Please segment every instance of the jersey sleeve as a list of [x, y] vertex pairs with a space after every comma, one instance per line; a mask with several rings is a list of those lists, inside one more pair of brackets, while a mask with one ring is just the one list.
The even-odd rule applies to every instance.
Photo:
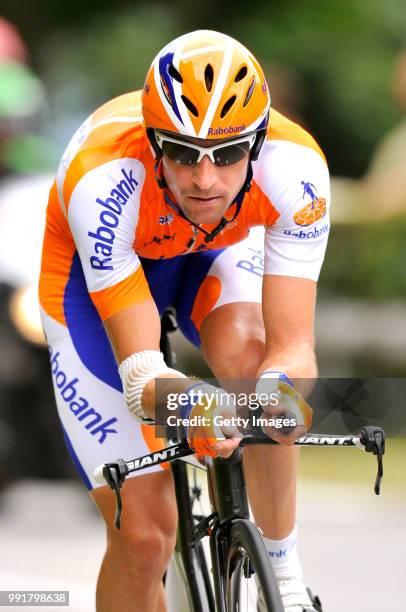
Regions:
[[145, 177], [145, 169], [138, 160], [130, 158], [122, 158], [113, 160], [91, 169], [80, 178], [74, 188], [68, 202], [68, 220], [81, 262], [89, 294], [103, 320], [131, 305], [152, 298], [140, 261], [133, 248], [139, 213], [141, 191]]
[[319, 152], [309, 147], [291, 142], [278, 141], [266, 143], [265, 158], [263, 162], [261, 187], [279, 214], [275, 223], [265, 229], [265, 262], [264, 273], [305, 278], [317, 281], [319, 276], [325, 253], [330, 226], [329, 214], [330, 204], [330, 184], [327, 164]]

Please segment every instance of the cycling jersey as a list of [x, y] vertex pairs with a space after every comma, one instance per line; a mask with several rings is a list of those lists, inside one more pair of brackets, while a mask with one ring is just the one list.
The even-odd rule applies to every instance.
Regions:
[[[192, 226], [168, 205], [155, 179], [154, 160], [143, 126], [140, 105], [140, 91], [121, 96], [105, 104], [86, 120], [75, 134], [63, 156], [49, 200], [40, 287], [40, 300], [45, 311], [58, 321], [65, 323], [64, 306], [65, 288], [77, 252], [90, 296], [102, 320], [151, 296], [139, 258], [164, 259], [192, 252], [222, 248], [243, 240], [253, 226], [265, 226], [265, 273], [302, 277], [317, 280], [323, 258], [329, 226], [328, 216], [329, 180], [324, 156], [312, 137], [301, 128], [273, 110], [270, 114], [268, 136], [257, 162], [253, 162], [254, 178], [251, 189], [246, 195], [239, 215], [211, 243], [205, 243], [203, 233], [196, 234]], [[203, 225], [208, 231], [215, 226]]]
[[[49, 198], [40, 282], [41, 315], [51, 355], [51, 365], [57, 405], [68, 449], [89, 489], [99, 485], [93, 480], [93, 471], [98, 464], [122, 456], [129, 458], [162, 448], [162, 442], [154, 437], [152, 428], [138, 423], [129, 413], [122, 394], [122, 387], [112, 349], [101, 321], [129, 306], [153, 298], [161, 314], [168, 305], [174, 305], [181, 332], [198, 347], [200, 343], [199, 329], [209, 313], [222, 305], [239, 302], [261, 302], [262, 273], [291, 276], [317, 280], [323, 259], [329, 228], [329, 177], [325, 159], [314, 139], [303, 129], [275, 111], [271, 110], [267, 138], [257, 161], [253, 163], [253, 181], [237, 217], [209, 242], [170, 206], [155, 178], [155, 161], [142, 123], [139, 92], [133, 92], [109, 101], [86, 120], [73, 137], [64, 154]], [[226, 215], [232, 219], [235, 204]], [[202, 225], [211, 231], [215, 225]]]

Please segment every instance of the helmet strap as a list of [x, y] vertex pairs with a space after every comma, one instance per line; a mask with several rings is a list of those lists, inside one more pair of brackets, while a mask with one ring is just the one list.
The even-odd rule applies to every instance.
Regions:
[[162, 157], [161, 155], [156, 161], [154, 165], [155, 175], [156, 180], [158, 185], [161, 189], [166, 189], [167, 185], [162, 171]]
[[257, 132], [257, 136], [253, 146], [250, 153], [250, 160], [255, 162], [258, 158], [261, 149], [263, 144], [266, 137], [266, 129], [262, 129]]

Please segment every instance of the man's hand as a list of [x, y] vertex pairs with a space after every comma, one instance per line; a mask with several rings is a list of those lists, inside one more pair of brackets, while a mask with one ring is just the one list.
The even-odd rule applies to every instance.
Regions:
[[[206, 455], [214, 457], [219, 456], [226, 458], [230, 457], [239, 444], [241, 439], [241, 435], [237, 427], [221, 427], [222, 419], [231, 419], [236, 415], [234, 404], [230, 402], [230, 397], [226, 392], [221, 389], [217, 389], [211, 385], [202, 384], [195, 391], [195, 395], [197, 399], [193, 406], [188, 417], [190, 424], [187, 429], [187, 436], [189, 445], [195, 450], [198, 456], [202, 456]], [[204, 393], [198, 394], [199, 389]]]
[[[226, 458], [230, 457], [241, 441], [241, 434], [236, 430], [229, 438], [225, 438], [223, 431], [219, 432], [214, 428], [211, 417], [207, 417], [211, 423], [206, 425], [189, 426], [188, 431], [188, 443], [196, 452], [198, 456], [206, 455], [214, 457], [219, 456]], [[226, 418], [230, 418], [231, 412], [222, 412], [219, 416]]]
[[273, 398], [273, 402], [262, 406], [263, 411], [262, 418], [269, 421], [269, 425], [265, 424], [261, 427], [265, 433], [280, 444], [289, 445], [293, 445], [295, 441], [306, 434], [311, 425], [313, 412], [311, 407], [296, 389], [290, 383], [280, 379], [274, 378], [260, 378], [255, 389], [257, 393], [264, 393]]

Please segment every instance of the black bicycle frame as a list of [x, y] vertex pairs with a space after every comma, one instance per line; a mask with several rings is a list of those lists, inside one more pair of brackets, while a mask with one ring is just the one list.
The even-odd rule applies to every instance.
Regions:
[[213, 593], [209, 576], [205, 577], [205, 585], [209, 601], [210, 612], [217, 610], [225, 610], [226, 603], [225, 580], [225, 567], [228, 556], [229, 542], [228, 537], [231, 521], [236, 518], [249, 520], [249, 508], [243, 471], [241, 450], [238, 448], [228, 460], [217, 458], [208, 462], [207, 468], [211, 502], [213, 514], [208, 519], [204, 519], [195, 527], [190, 501], [186, 462], [180, 461], [172, 461], [179, 518], [178, 535], [181, 554], [188, 577], [190, 592], [195, 612], [201, 612], [202, 606], [199, 596], [199, 591], [193, 566], [193, 559], [191, 548], [197, 540], [206, 535], [210, 535], [210, 544], [214, 589], [216, 596], [216, 608], [214, 604]]
[[[196, 538], [194, 534], [195, 520], [192, 513], [189, 484], [187, 470], [187, 464], [183, 461], [177, 460], [170, 463], [174, 479], [174, 485], [179, 517], [178, 523], [177, 546], [181, 554], [183, 565], [188, 578], [189, 591], [192, 601], [194, 612], [207, 612], [202, 605], [195, 569], [193, 552], [198, 555], [203, 554], [200, 543]], [[200, 563], [203, 574], [203, 578], [208, 599], [210, 612], [215, 612], [214, 599], [209, 575], [206, 571], [206, 564]]]

